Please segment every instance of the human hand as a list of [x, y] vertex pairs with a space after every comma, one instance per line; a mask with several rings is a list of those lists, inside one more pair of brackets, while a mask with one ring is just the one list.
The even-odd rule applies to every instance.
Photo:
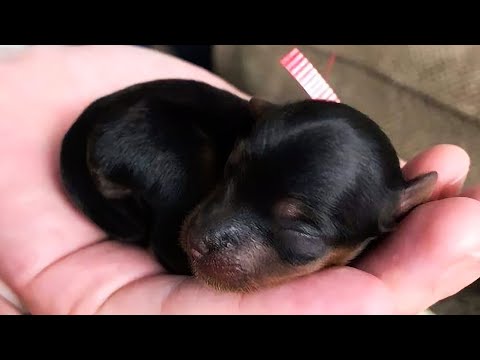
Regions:
[[[110, 46], [87, 46], [83, 47], [41, 47], [30, 49], [0, 63], [0, 132], [4, 138], [0, 145], [3, 175], [0, 180], [0, 277], [14, 292], [27, 311], [33, 314], [204, 314], [211, 313], [234, 314], [415, 314], [442, 299], [462, 289], [480, 276], [480, 229], [477, 224], [480, 215], [480, 187], [466, 193], [471, 198], [454, 197], [460, 190], [469, 166], [469, 157], [459, 147], [443, 145], [431, 148], [407, 163], [403, 170], [408, 178], [433, 170], [439, 171], [439, 179], [433, 198], [437, 199], [414, 210], [403, 222], [400, 228], [379, 247], [350, 267], [331, 268], [273, 288], [246, 295], [220, 293], [208, 288], [191, 278], [166, 274], [147, 252], [114, 242], [101, 242], [104, 234], [73, 208], [62, 190], [58, 172], [58, 155], [63, 135], [82, 110], [94, 99], [137, 82], [168, 77], [195, 78], [240, 93], [224, 81], [201, 69], [169, 56], [141, 48]], [[14, 313], [18, 311], [0, 299], [0, 313]]]

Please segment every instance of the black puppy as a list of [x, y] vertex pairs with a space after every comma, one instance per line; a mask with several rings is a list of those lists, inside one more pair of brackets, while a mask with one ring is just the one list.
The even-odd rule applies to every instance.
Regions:
[[414, 207], [427, 200], [436, 181], [436, 173], [430, 173], [406, 183], [402, 175], [397, 155], [389, 140], [376, 124], [365, 115], [346, 105], [312, 100], [307, 100], [281, 106], [255, 99], [249, 102], [202, 83], [182, 80], [165, 80], [136, 85], [100, 99], [87, 108], [65, 136], [61, 158], [62, 175], [67, 191], [80, 209], [110, 235], [116, 239], [153, 247], [158, 259], [172, 272], [179, 274], [194, 274], [206, 283], [223, 290], [246, 291], [274, 284], [333, 265], [346, 264], [361, 252], [369, 241], [393, 229], [396, 223]]
[[223, 174], [224, 165], [237, 139], [246, 136], [252, 128], [254, 118], [247, 101], [224, 91], [200, 82], [174, 79], [149, 82], [135, 85], [100, 98], [87, 107], [65, 135], [62, 145], [60, 160], [61, 175], [66, 191], [75, 205], [88, 217], [114, 239], [146, 247], [151, 246], [155, 254], [168, 271], [179, 274], [191, 274], [187, 258], [178, 241], [181, 225], [188, 212], [210, 192]]
[[241, 141], [232, 153], [225, 167], [225, 176], [208, 198], [191, 213], [184, 225], [181, 239], [182, 245], [189, 257], [195, 275], [211, 286], [228, 291], [248, 291], [272, 285], [334, 265], [346, 265], [363, 251], [369, 243], [394, 229], [397, 223], [412, 209], [429, 198], [437, 179], [437, 172], [427, 173], [408, 182], [403, 178], [397, 154], [388, 138], [374, 122], [365, 115], [347, 105], [314, 100], [307, 100], [281, 106], [254, 99], [250, 102], [257, 114], [257, 124], [251, 135]]

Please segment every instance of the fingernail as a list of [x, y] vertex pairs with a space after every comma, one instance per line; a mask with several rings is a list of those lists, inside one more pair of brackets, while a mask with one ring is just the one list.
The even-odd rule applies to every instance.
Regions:
[[23, 308], [21, 302], [19, 298], [9, 286], [1, 280], [0, 281], [0, 297], [2, 297], [11, 304], [19, 310], [23, 310]]

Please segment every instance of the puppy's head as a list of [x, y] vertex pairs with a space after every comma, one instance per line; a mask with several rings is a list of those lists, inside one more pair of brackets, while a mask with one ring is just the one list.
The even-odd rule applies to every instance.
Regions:
[[209, 197], [192, 212], [184, 224], [181, 236], [181, 243], [189, 258], [194, 274], [209, 285], [222, 290], [243, 292], [277, 284], [330, 266], [347, 264], [360, 253], [370, 241], [382, 233], [391, 230], [397, 220], [429, 197], [436, 180], [436, 172], [406, 182], [402, 176], [398, 158], [388, 139], [375, 123], [363, 114], [345, 105], [318, 101], [304, 101], [277, 107], [264, 101], [252, 100], [252, 107], [259, 120], [251, 136], [238, 144], [226, 164], [224, 180]]

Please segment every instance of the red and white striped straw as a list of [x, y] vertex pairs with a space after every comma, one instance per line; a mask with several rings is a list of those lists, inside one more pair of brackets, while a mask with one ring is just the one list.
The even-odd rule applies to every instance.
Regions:
[[340, 102], [340, 100], [324, 78], [314, 67], [306, 57], [296, 48], [294, 48], [280, 60], [282, 65], [294, 78], [298, 82], [311, 98], [336, 102]]

